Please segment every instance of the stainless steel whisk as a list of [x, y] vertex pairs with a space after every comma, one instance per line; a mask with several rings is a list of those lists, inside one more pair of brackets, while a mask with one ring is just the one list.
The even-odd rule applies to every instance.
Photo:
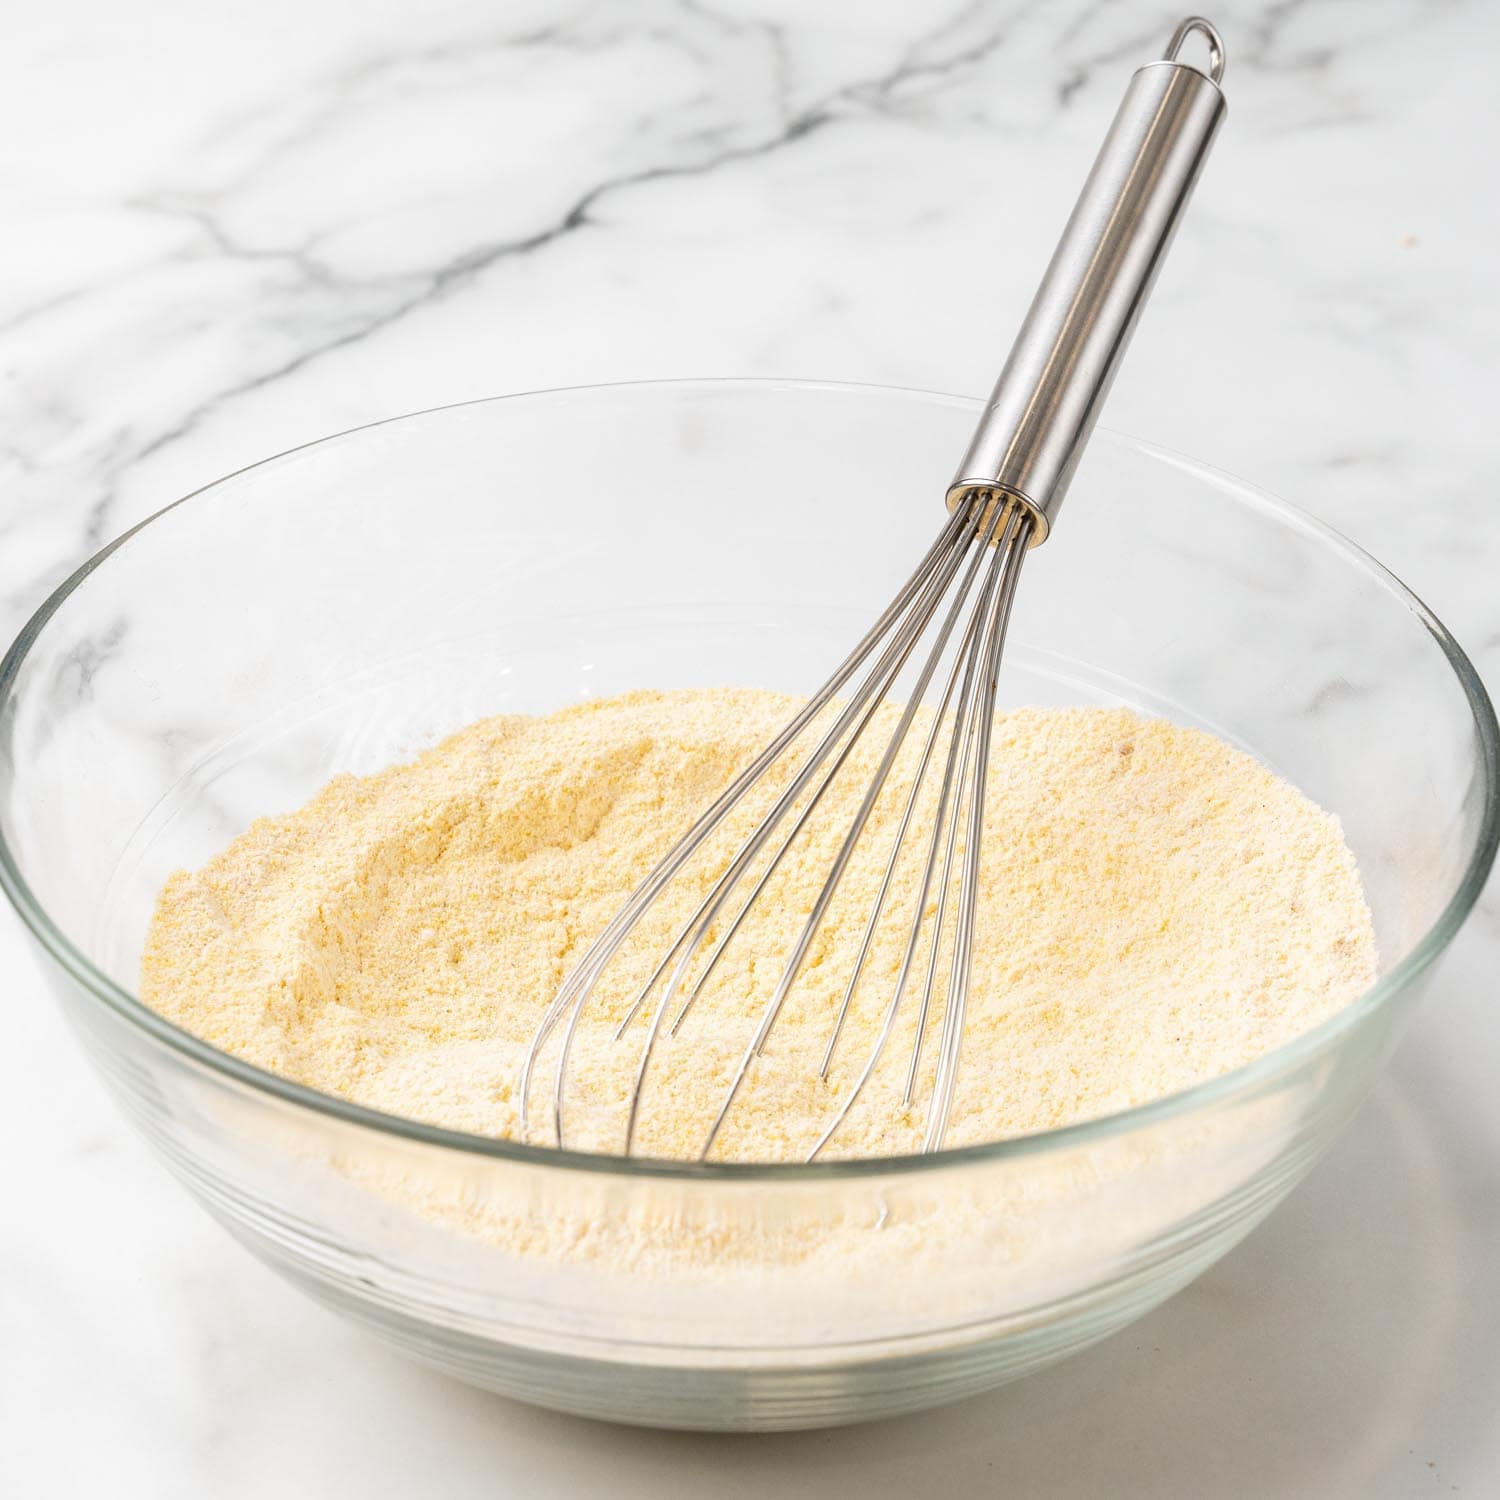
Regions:
[[[815, 1157], [836, 1133], [876, 1069], [911, 984], [934, 888], [936, 892], [903, 1102], [911, 1107], [943, 952], [950, 959], [923, 1151], [941, 1148], [954, 1099], [973, 952], [986, 781], [999, 666], [1022, 563], [1029, 549], [1047, 538], [1128, 340], [1225, 110], [1223, 43], [1208, 21], [1190, 16], [1177, 27], [1162, 58], [1136, 71], [946, 497], [949, 517], [920, 563], [876, 622], [800, 712], [725, 790], [655, 868], [585, 953], [549, 1005], [525, 1057], [519, 1087], [523, 1137], [529, 1130], [533, 1074], [546, 1041], [562, 1025], [549, 1107], [555, 1140], [562, 1145], [570, 1054], [582, 1016], [599, 979], [645, 913], [727, 816], [826, 710], [834, 717], [651, 972], [615, 1032], [618, 1041], [648, 1012], [624, 1129], [624, 1152], [634, 1149], [643, 1088], [663, 1030], [675, 1035], [748, 914], [932, 627], [937, 626], [899, 719], [702, 1145], [707, 1158], [757, 1056], [763, 1051], [926, 695], [957, 638], [867, 924], [823, 1053], [825, 1079], [890, 894], [893, 875], [926, 780], [940, 766], [936, 805], [903, 959], [868, 1057], [807, 1158]], [[685, 990], [694, 960], [748, 878], [750, 887]], [[1180, 52], [1195, 32], [1207, 43], [1207, 72], [1181, 60]], [[779, 842], [760, 869], [756, 860], [780, 832]], [[837, 697], [857, 677], [846, 701]]]

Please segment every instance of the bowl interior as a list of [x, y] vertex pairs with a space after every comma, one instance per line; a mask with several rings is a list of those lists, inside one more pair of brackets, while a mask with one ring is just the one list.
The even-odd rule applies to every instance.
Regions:
[[[486, 713], [545, 710], [634, 687], [739, 684], [811, 691], [883, 605], [941, 525], [943, 482], [973, 420], [974, 403], [887, 390], [728, 382], [567, 390], [435, 411], [320, 442], [230, 477], [145, 524], [60, 597], [13, 657], [3, 712], [3, 835], [32, 898], [88, 962], [131, 993], [154, 894], [171, 869], [197, 865], [260, 814], [294, 808], [337, 771], [378, 769]], [[1369, 561], [1295, 512], [1195, 463], [1103, 431], [1090, 449], [1054, 537], [1027, 561], [1002, 678], [1001, 704], [1123, 704], [1207, 727], [1252, 751], [1340, 817], [1367, 883], [1385, 971], [1409, 958], [1457, 900], [1492, 834], [1492, 721], [1465, 664], [1413, 599]]]

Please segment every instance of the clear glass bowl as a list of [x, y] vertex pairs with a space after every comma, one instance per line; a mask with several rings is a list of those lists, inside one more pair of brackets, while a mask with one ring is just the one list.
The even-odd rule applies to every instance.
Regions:
[[243, 471], [166, 510], [92, 559], [40, 609], [0, 667], [0, 878], [44, 955], [42, 970], [118, 1102], [197, 1198], [253, 1251], [316, 1297], [462, 1379], [557, 1408], [628, 1421], [713, 1428], [805, 1427], [921, 1407], [1019, 1375], [1107, 1335], [1181, 1287], [1241, 1238], [1305, 1173], [1356, 1108], [1488, 872], [1497, 838], [1496, 719], [1470, 664], [1428, 611], [1375, 562], [1301, 513], [1199, 464], [1104, 431], [1094, 440], [1057, 533], [1026, 569], [1003, 677], [1005, 703], [1123, 703], [1206, 726], [1253, 751], [1339, 816], [1364, 872], [1382, 951], [1381, 980], [1346, 1012], [1254, 1064], [1157, 1103], [1046, 1134], [921, 1158], [777, 1167], [667, 1165], [553, 1152], [412, 1124], [309, 1091], [220, 1054], [142, 1008], [133, 991], [147, 916], [165, 874], [202, 861], [260, 813], [295, 807], [336, 771], [375, 769], [488, 712], [542, 710], [631, 687], [736, 684], [809, 691], [884, 602], [940, 524], [942, 488], [976, 414], [975, 402], [878, 388], [709, 381], [548, 392], [433, 411], [334, 437]]

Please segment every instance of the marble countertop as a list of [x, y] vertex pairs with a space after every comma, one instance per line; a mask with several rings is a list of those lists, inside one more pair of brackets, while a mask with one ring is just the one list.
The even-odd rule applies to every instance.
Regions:
[[[0, 162], [9, 225], [0, 247], [0, 626], [8, 638], [57, 580], [99, 544], [170, 499], [266, 453], [398, 411], [519, 389], [656, 376], [741, 373], [856, 380], [984, 392], [1132, 64], [1161, 47], [1173, 13], [1140, 0], [582, 3], [268, 1], [251, 7], [62, 0], [13, 13], [0, 66]], [[1500, 1015], [1500, 904], [1491, 888], [1376, 1093], [1334, 1153], [1266, 1226], [1180, 1297], [1106, 1344], [1028, 1381], [942, 1412], [847, 1432], [729, 1440], [623, 1431], [516, 1407], [427, 1374], [311, 1305], [242, 1253], [188, 1201], [116, 1117], [41, 992], [12, 913], [0, 913], [0, 959], [9, 1029], [0, 1052], [0, 1489], [19, 1495], [552, 1495], [977, 1494], [1398, 1497], [1500, 1490]], [[1223, 0], [1213, 11], [1229, 45], [1231, 118], [1107, 414], [1110, 424], [1200, 456], [1303, 503], [1390, 563], [1500, 681], [1500, 451], [1493, 440], [1500, 368], [1500, 197], [1492, 189], [1500, 10], [1485, 0]]]

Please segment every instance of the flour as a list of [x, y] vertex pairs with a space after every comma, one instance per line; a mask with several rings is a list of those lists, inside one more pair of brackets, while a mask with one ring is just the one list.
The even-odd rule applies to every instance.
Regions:
[[[150, 1006], [215, 1046], [317, 1089], [410, 1118], [501, 1138], [519, 1135], [518, 1066], [543, 1010], [572, 965], [659, 856], [796, 709], [797, 701], [764, 691], [632, 692], [544, 717], [498, 717], [471, 726], [412, 762], [369, 777], [338, 777], [298, 812], [258, 821], [198, 872], [174, 874], [162, 892], [143, 957], [142, 996]], [[1375, 978], [1374, 936], [1355, 867], [1335, 820], [1250, 757], [1208, 734], [1115, 709], [1025, 710], [997, 719], [987, 792], [978, 924], [963, 1053], [948, 1142], [957, 1145], [1053, 1128], [1148, 1101], [1244, 1063], [1326, 1019]], [[818, 1067], [883, 870], [926, 727], [920, 714], [775, 1030], [721, 1134], [716, 1155], [745, 1160], [800, 1159], [832, 1116], [867, 1057], [901, 962], [933, 808], [923, 799], [828, 1079]], [[638, 1150], [662, 1156], [694, 1156], [868, 783], [897, 711], [885, 708], [717, 967], [680, 1036], [663, 1041], [647, 1082]], [[782, 782], [772, 779], [672, 886], [602, 981], [580, 1027], [569, 1074], [568, 1144], [617, 1151], [644, 1023], [615, 1043], [612, 1033], [646, 976]], [[827, 1153], [882, 1156], [919, 1147], [945, 993], [942, 965], [912, 1109], [900, 1100], [915, 1037], [915, 988], [873, 1078]]]

